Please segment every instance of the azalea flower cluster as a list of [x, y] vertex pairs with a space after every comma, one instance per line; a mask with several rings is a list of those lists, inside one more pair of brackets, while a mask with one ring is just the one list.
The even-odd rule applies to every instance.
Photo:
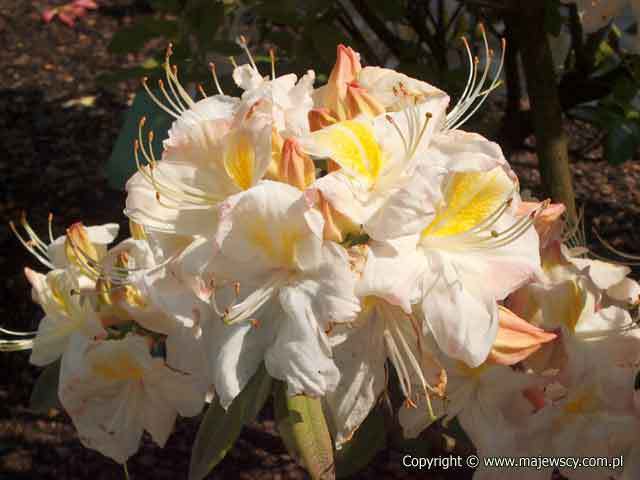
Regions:
[[[139, 170], [128, 181], [125, 213], [130, 222], [130, 237], [113, 246], [118, 225], [71, 226], [63, 236], [42, 241], [24, 219], [23, 243], [51, 270], [46, 275], [26, 269], [35, 300], [46, 312], [34, 339], [4, 341], [5, 348], [32, 348], [31, 363], [44, 366], [61, 358], [59, 398], [77, 427], [82, 443], [122, 463], [135, 453], [144, 429], [163, 446], [178, 415], [195, 416], [212, 395], [226, 410], [263, 364], [270, 376], [286, 383], [288, 394], [320, 397], [337, 449], [346, 444], [395, 381], [403, 401], [397, 416], [406, 436], [415, 437], [436, 420], [457, 418], [481, 454], [534, 455], [585, 454], [626, 455], [625, 476], [638, 479], [638, 464], [630, 452], [640, 416], [637, 375], [640, 368], [640, 335], [627, 309], [637, 301], [640, 287], [627, 277], [628, 268], [587, 259], [562, 244], [562, 206], [521, 201], [518, 180], [497, 144], [460, 128], [498, 84], [499, 70], [490, 81], [492, 55], [485, 40], [487, 63], [481, 71], [467, 46], [471, 70], [464, 93], [452, 109], [446, 92], [388, 68], [362, 67], [358, 53], [341, 45], [327, 84], [315, 89], [313, 70], [298, 78], [293, 74], [263, 76], [242, 40], [250, 62], [234, 69], [233, 80], [244, 91], [240, 97], [225, 96], [213, 71], [218, 93], [196, 101], [185, 91], [167, 57], [159, 95], [148, 89], [153, 100], [175, 119], [159, 156], [152, 149], [153, 132], [146, 132], [144, 118], [133, 150]], [[497, 473], [479, 471], [478, 478], [490, 478]]]

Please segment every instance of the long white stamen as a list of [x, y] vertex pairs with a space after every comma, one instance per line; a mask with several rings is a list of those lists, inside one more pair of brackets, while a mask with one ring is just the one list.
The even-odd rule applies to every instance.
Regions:
[[0, 332], [4, 333], [11, 336], [32, 336], [37, 334], [37, 331], [24, 332], [20, 332], [7, 329], [0, 327]]
[[445, 120], [446, 129], [450, 130], [458, 128], [468, 121], [477, 111], [485, 101], [491, 92], [492, 92], [502, 84], [500, 78], [504, 64], [506, 47], [506, 43], [504, 39], [501, 40], [501, 51], [500, 61], [493, 79], [487, 89], [485, 86], [492, 62], [493, 54], [489, 47], [485, 29], [481, 26], [482, 35], [485, 53], [485, 66], [480, 79], [477, 78], [478, 70], [478, 59], [473, 59], [468, 42], [464, 37], [463, 40], [470, 66], [470, 74], [468, 78], [467, 83], [459, 101], [449, 114]]
[[170, 109], [161, 102], [152, 92], [148, 86], [148, 78], [144, 77], [141, 82], [146, 92], [156, 105], [164, 111], [176, 119], [180, 117], [180, 112], [177, 113]]
[[0, 340], [0, 351], [9, 352], [29, 350], [33, 348], [34, 341], [31, 339], [29, 340]]
[[209, 65], [212, 76], [217, 90], [219, 95], [224, 95], [224, 93], [220, 85], [216, 72], [216, 68], [214, 63], [210, 63]]
[[31, 253], [35, 257], [44, 265], [50, 269], [55, 269], [52, 263], [48, 257], [45, 257], [34, 248], [33, 244], [23, 238], [18, 232], [13, 222], [9, 222], [10, 227], [13, 232], [25, 249]]
[[[165, 87], [165, 85], [162, 79], [158, 79], [158, 85], [161, 91], [173, 109], [175, 109], [180, 115], [185, 111], [185, 107], [180, 104], [177, 98], [175, 102], [168, 93]], [[171, 82], [168, 82], [172, 89]], [[175, 97], [175, 89], [173, 92]]]
[[234, 324], [249, 319], [265, 304], [276, 294], [283, 281], [287, 277], [283, 274], [274, 274], [266, 283], [266, 284], [255, 290], [244, 300], [240, 303], [227, 308], [222, 318], [226, 324]]
[[247, 43], [246, 38], [242, 35], [238, 37], [237, 42], [240, 47], [244, 50], [249, 60], [250, 64], [253, 68], [255, 71], [259, 73], [259, 71], [251, 53], [247, 45]]
[[271, 70], [272, 80], [275, 80], [276, 76], [275, 67], [276, 60], [275, 57], [275, 53], [273, 48], [272, 47], [269, 51], [270, 58], [271, 62]]
[[391, 333], [388, 329], [385, 329], [383, 333], [384, 341], [387, 348], [387, 352], [398, 376], [400, 386], [405, 398], [410, 399], [411, 397], [411, 383], [408, 371], [404, 362], [399, 352], [396, 344]]

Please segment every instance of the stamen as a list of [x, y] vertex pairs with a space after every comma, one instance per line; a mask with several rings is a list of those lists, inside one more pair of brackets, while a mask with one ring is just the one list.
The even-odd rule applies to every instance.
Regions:
[[405, 151], [406, 153], [409, 149], [406, 139], [403, 133], [393, 118], [389, 114], [385, 114], [385, 119], [390, 123], [391, 123], [402, 140]]
[[226, 309], [222, 318], [225, 324], [231, 325], [251, 318], [255, 313], [275, 295], [282, 283], [286, 278], [286, 274], [274, 274], [267, 282], [266, 284], [252, 292], [245, 300]]
[[[171, 97], [166, 90], [162, 79], [158, 79], [158, 85], [160, 89], [169, 103], [175, 110], [181, 114], [183, 113], [185, 109], [182, 105], [178, 103], [178, 104], [173, 101]], [[171, 82], [168, 83], [171, 85]], [[176, 100], [177, 102], [177, 97]]]
[[30, 339], [28, 340], [0, 340], [0, 351], [11, 352], [29, 350], [33, 348], [34, 340]]
[[4, 333], [11, 336], [32, 336], [37, 334], [37, 331], [23, 332], [14, 331], [0, 327], [0, 332]]
[[209, 63], [210, 71], [211, 71], [214, 82], [219, 95], [224, 95], [224, 93], [220, 85], [216, 72], [216, 68], [214, 63]]
[[504, 63], [506, 47], [506, 39], [501, 39], [501, 49], [502, 49], [500, 61], [493, 79], [488, 87], [484, 88], [490, 69], [494, 53], [489, 47], [486, 32], [483, 26], [480, 25], [484, 45], [485, 55], [485, 66], [481, 78], [477, 80], [479, 58], [473, 59], [468, 41], [464, 37], [462, 38], [470, 65], [470, 74], [468, 78], [467, 83], [459, 101], [449, 114], [445, 120], [446, 129], [450, 130], [458, 128], [468, 121], [477, 111], [485, 101], [489, 94], [499, 87], [502, 83], [500, 79]]
[[230, 56], [228, 57], [230, 61], [234, 68], [238, 68], [238, 66], [234, 57], [232, 56]]
[[388, 329], [385, 329], [383, 333], [384, 341], [387, 348], [387, 352], [398, 376], [400, 387], [405, 398], [411, 398], [411, 383], [408, 371], [404, 362], [399, 352], [396, 344], [391, 333]]
[[160, 108], [167, 113], [176, 119], [180, 117], [180, 112], [176, 113], [164, 105], [152, 92], [148, 86], [148, 77], [143, 77], [142, 82], [141, 80], [142, 85], [146, 92], [152, 100]]
[[52, 228], [53, 217], [53, 213], [50, 212], [48, 215], [48, 231], [50, 242], [50, 243], [54, 243], [54, 240]]
[[54, 267], [48, 256], [44, 256], [39, 252], [35, 249], [30, 241], [25, 240], [18, 232], [13, 221], [9, 221], [9, 225], [14, 234], [27, 251], [28, 251], [45, 266], [50, 269], [54, 269]]
[[238, 45], [243, 49], [248, 57], [250, 64], [257, 73], [259, 73], [259, 71], [251, 53], [248, 47], [246, 39], [243, 35], [240, 35], [237, 40]]
[[203, 84], [198, 83], [197, 85], [197, 89], [204, 99], [208, 98], [208, 96], [205, 91], [202, 85]]
[[271, 69], [272, 79], [273, 81], [276, 77], [275, 66], [276, 59], [275, 58], [275, 52], [273, 48], [271, 48], [270, 47], [269, 52], [271, 63]]

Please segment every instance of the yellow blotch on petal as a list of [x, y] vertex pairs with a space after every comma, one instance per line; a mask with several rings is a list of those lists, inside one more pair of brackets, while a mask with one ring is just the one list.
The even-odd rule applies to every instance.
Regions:
[[445, 237], [463, 233], [476, 226], [485, 220], [509, 199], [514, 189], [514, 185], [502, 168], [497, 167], [490, 171], [481, 172], [455, 173], [446, 186], [443, 206], [439, 208], [436, 216], [429, 226], [422, 231], [422, 236]]
[[249, 189], [254, 184], [255, 176], [255, 152], [254, 145], [250, 136], [247, 132], [240, 131], [230, 138], [224, 153], [224, 166], [226, 171], [229, 176], [240, 189], [245, 190]]
[[265, 256], [278, 265], [291, 267], [295, 264], [296, 245], [300, 238], [300, 234], [296, 231], [284, 229], [278, 232], [278, 236], [275, 238], [270, 234], [264, 222], [256, 219], [253, 224], [249, 236], [250, 242], [263, 252]]
[[95, 374], [109, 380], [117, 381], [138, 380], [143, 379], [144, 371], [137, 361], [126, 351], [121, 351], [113, 352], [113, 351], [108, 354], [101, 354], [93, 355], [91, 362], [91, 368]]
[[384, 157], [379, 145], [375, 139], [373, 130], [367, 124], [352, 120], [347, 120], [318, 131], [313, 134], [314, 139], [321, 148], [329, 152], [329, 157], [346, 171], [360, 180], [370, 184], [376, 181], [384, 165]]

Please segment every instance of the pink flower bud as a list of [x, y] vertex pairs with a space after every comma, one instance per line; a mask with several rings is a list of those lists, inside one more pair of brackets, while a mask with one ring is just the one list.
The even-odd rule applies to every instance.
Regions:
[[[559, 240], [562, 231], [563, 222], [560, 220], [566, 209], [564, 205], [559, 203], [554, 204], [552, 203], [537, 214], [534, 220], [534, 226], [540, 238], [540, 245], [543, 249], [550, 241]], [[540, 207], [543, 203], [533, 202], [521, 202], [518, 208], [517, 215], [522, 216], [530, 214]]]
[[525, 320], [519, 317], [503, 306], [499, 306], [499, 327], [497, 336], [488, 358], [492, 362], [503, 365], [513, 365], [522, 361], [535, 352], [540, 348], [542, 344], [549, 342], [555, 339], [557, 335], [553, 333], [547, 332], [531, 324]]
[[281, 161], [278, 166], [278, 172], [279, 180], [303, 190], [315, 181], [315, 168], [312, 159], [302, 151], [297, 141], [291, 138], [284, 141], [282, 149]]

